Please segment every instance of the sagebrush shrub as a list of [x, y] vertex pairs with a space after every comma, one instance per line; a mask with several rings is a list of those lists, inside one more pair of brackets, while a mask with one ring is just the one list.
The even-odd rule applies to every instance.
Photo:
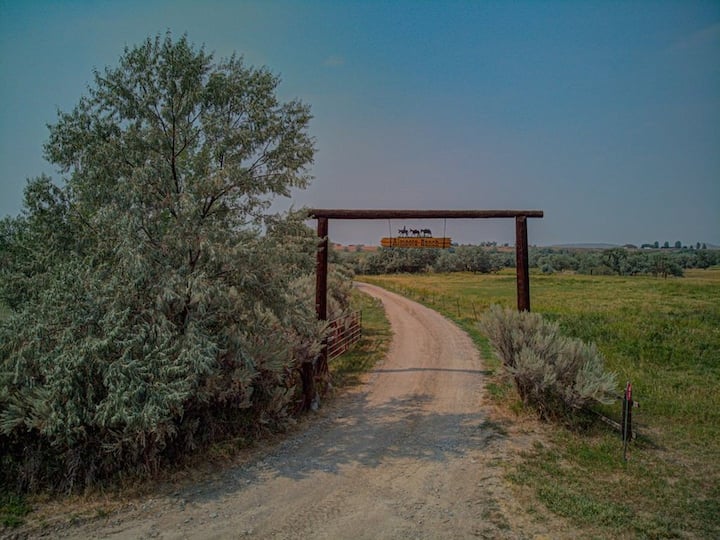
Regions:
[[169, 34], [125, 50], [117, 67], [95, 72], [94, 83], [71, 112], [60, 112], [45, 148], [46, 157], [63, 176], [58, 182], [44, 176], [28, 182], [22, 215], [0, 222], [0, 302], [12, 311], [0, 324], [0, 481], [29, 489], [41, 485], [65, 490], [122, 472], [150, 472], [194, 449], [218, 440], [282, 424], [294, 410], [299, 384], [299, 365], [319, 352], [324, 332], [304, 291], [295, 286], [313, 272], [317, 238], [304, 224], [306, 212], [270, 213], [272, 201], [308, 184], [315, 142], [308, 132], [310, 107], [298, 101], [281, 102], [275, 92], [280, 80], [266, 69], [247, 67], [239, 57], [218, 60], [183, 37], [175, 41]]
[[480, 326], [499, 356], [505, 369], [512, 377], [519, 395], [525, 404], [535, 407], [543, 417], [560, 416], [566, 408], [578, 409], [593, 403], [609, 403], [615, 400], [617, 385], [615, 373], [605, 371], [603, 358], [594, 344], [587, 344], [580, 340], [562, 336], [556, 323], [544, 320], [538, 313], [519, 312], [493, 305], [480, 321]]

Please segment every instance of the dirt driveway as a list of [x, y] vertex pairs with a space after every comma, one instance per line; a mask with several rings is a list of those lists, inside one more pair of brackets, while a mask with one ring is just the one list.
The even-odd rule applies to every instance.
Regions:
[[483, 364], [469, 337], [438, 313], [375, 286], [360, 284], [360, 289], [382, 300], [395, 335], [388, 356], [360, 385], [325, 408], [304, 429], [270, 448], [268, 452], [227, 470], [223, 476], [132, 504], [130, 508], [73, 528], [53, 531], [52, 536], [79, 538], [236, 538], [321, 539], [524, 538], [576, 536], [559, 522], [529, 517], [503, 481], [504, 465], [518, 442], [500, 425], [489, 420], [483, 400]]

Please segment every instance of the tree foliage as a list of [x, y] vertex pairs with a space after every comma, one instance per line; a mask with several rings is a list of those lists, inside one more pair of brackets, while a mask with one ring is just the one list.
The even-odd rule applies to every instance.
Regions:
[[248, 68], [238, 56], [218, 61], [186, 40], [166, 35], [124, 50], [118, 66], [95, 72], [94, 84], [71, 112], [60, 112], [45, 148], [46, 156], [65, 176], [61, 187], [44, 176], [28, 182], [22, 216], [1, 222], [3, 258], [0, 298], [13, 312], [0, 326], [0, 449], [4, 454], [3, 475], [26, 488], [45, 482], [68, 489], [122, 469], [154, 470], [163, 461], [226, 435], [283, 423], [294, 406], [298, 362], [317, 353], [323, 331], [299, 285], [312, 270], [315, 241], [298, 214], [273, 215], [268, 212], [273, 199], [308, 185], [307, 167], [313, 160], [314, 143], [307, 131], [310, 109], [299, 101], [280, 102], [275, 93], [280, 80], [266, 69]]
[[[357, 273], [370, 275], [388, 273], [449, 272], [459, 272], [464, 271], [476, 273], [486, 273], [498, 270], [514, 261], [514, 255], [500, 252], [496, 250], [488, 250], [479, 246], [460, 246], [449, 250], [417, 248], [383, 248], [365, 257], [355, 259], [354, 269]], [[344, 257], [345, 260], [353, 261], [353, 254]]]

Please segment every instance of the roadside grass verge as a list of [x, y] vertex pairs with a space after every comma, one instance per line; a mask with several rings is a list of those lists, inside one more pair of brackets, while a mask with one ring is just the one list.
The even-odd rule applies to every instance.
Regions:
[[[642, 406], [634, 411], [634, 426], [640, 437], [630, 445], [627, 462], [623, 462], [620, 436], [603, 424], [593, 424], [577, 431], [546, 425], [549, 442], [523, 454], [520, 465], [507, 473], [517, 489], [533, 494], [548, 510], [608, 536], [647, 538], [689, 537], [720, 538], [720, 338], [720, 269], [688, 270], [684, 278], [623, 277], [533, 273], [531, 279], [531, 309], [559, 323], [566, 335], [594, 342], [605, 357], [607, 369], [617, 372], [619, 382], [632, 381], [635, 398]], [[494, 374], [487, 382], [487, 393], [509, 410], [517, 410], [518, 400], [487, 343], [476, 329], [476, 319], [492, 304], [515, 307], [515, 278], [513, 270], [491, 275], [439, 274], [358, 277], [422, 302], [453, 319], [471, 334]], [[619, 421], [622, 408], [619, 403], [598, 408], [599, 412]]]
[[358, 383], [361, 375], [372, 369], [376, 362], [384, 357], [388, 349], [392, 335], [391, 329], [380, 301], [353, 288], [351, 295], [351, 305], [353, 310], [362, 310], [362, 338], [349, 351], [331, 361], [329, 366], [334, 385], [338, 387], [350, 386]]
[[13, 528], [23, 524], [23, 519], [31, 510], [30, 506], [23, 495], [18, 494], [6, 491], [4, 488], [0, 491], [0, 534], [3, 528]]

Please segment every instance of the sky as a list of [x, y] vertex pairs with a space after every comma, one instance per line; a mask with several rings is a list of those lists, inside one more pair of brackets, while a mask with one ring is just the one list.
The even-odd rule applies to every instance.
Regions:
[[[720, 244], [720, 1], [420, 1], [220, 1], [108, 0], [84, 1], [0, 0], [0, 217], [20, 213], [25, 180], [46, 172], [61, 184], [62, 176], [44, 159], [42, 147], [59, 110], [70, 111], [92, 82], [93, 70], [116, 65], [125, 48], [168, 30], [223, 58], [237, 51], [249, 65], [266, 66], [281, 78], [280, 99], [299, 99], [312, 107], [310, 131], [317, 141], [312, 186], [275, 205], [282, 208], [540, 209], [546, 217], [529, 221], [530, 244], [683, 242]], [[501, 220], [395, 221], [387, 222], [330, 222], [330, 237], [334, 242], [374, 244], [403, 226], [429, 228], [462, 243], [514, 242], [514, 222]]]

